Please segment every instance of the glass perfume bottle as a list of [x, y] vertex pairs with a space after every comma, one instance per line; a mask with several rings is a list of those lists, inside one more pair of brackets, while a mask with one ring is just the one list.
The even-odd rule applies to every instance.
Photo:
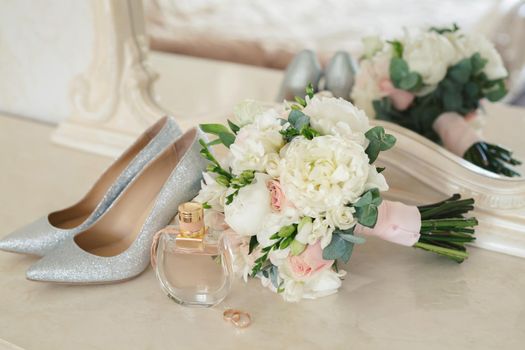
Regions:
[[161, 233], [157, 249], [156, 274], [164, 291], [174, 300], [178, 303], [187, 306], [210, 307], [219, 303], [224, 299], [230, 290], [232, 279], [231, 263], [232, 257], [227, 237], [216, 230], [208, 230], [204, 221], [204, 210], [200, 203], [189, 202], [180, 205], [178, 209], [178, 224], [170, 226]]

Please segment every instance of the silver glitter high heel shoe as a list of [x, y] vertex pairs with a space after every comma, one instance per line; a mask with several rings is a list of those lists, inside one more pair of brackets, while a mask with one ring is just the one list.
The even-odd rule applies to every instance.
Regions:
[[350, 54], [344, 51], [338, 51], [330, 60], [324, 72], [324, 90], [330, 91], [334, 97], [339, 97], [348, 100], [355, 81], [356, 66]]
[[288, 66], [277, 98], [277, 102], [282, 102], [283, 100], [294, 101], [295, 96], [304, 97], [306, 88], [310, 83], [314, 86], [314, 91], [317, 91], [319, 82], [322, 76], [322, 69], [315, 52], [308, 50], [303, 50], [295, 56]]
[[163, 117], [148, 129], [105, 171], [86, 195], [76, 204], [68, 208], [54, 212], [35, 221], [19, 229], [0, 240], [0, 250], [43, 256], [58, 246], [66, 239], [73, 236], [96, 221], [111, 205], [115, 199], [144, 166], [161, 151], [176, 140], [182, 133], [173, 117]]
[[150, 249], [154, 234], [169, 223], [176, 213], [179, 204], [190, 200], [196, 196], [200, 188], [200, 181], [208, 163], [200, 155], [199, 139], [204, 137], [201, 132], [194, 128], [185, 134], [171, 146], [167, 148], [146, 166], [125, 189], [100, 219], [74, 237], [69, 237], [64, 243], [28, 269], [26, 275], [29, 280], [73, 284], [110, 283], [128, 280], [138, 275], [148, 267], [150, 260]]

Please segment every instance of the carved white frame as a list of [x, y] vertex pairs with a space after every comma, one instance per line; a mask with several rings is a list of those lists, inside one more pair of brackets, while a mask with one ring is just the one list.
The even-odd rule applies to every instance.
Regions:
[[521, 178], [506, 178], [478, 168], [427, 139], [407, 129], [391, 123], [374, 120], [373, 124], [382, 126], [397, 138], [396, 147], [380, 155], [379, 161], [393, 173], [389, 175], [389, 182], [394, 177], [398, 177], [393, 182], [402, 186], [393, 186], [387, 194], [389, 198], [402, 201], [428, 202], [428, 198], [444, 198], [454, 193], [458, 193], [467, 198], [472, 197], [476, 200], [474, 214], [480, 223], [476, 230], [477, 239], [474, 245], [483, 248], [521, 257], [525, 257], [525, 181]]
[[145, 128], [159, 118], [167, 114], [156, 102], [152, 93], [152, 84], [158, 76], [146, 67], [145, 62], [148, 51], [148, 44], [145, 28], [142, 0], [112, 0], [106, 1], [92, 0], [95, 36], [92, 60], [87, 70], [72, 81], [70, 88], [70, 99], [72, 107], [72, 114], [65, 122], [61, 123], [52, 136], [52, 142], [91, 152], [115, 157]]

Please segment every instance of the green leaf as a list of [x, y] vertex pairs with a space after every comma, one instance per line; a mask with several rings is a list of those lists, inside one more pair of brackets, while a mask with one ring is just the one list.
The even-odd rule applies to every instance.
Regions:
[[392, 41], [387, 41], [387, 43], [388, 43], [392, 46], [393, 52], [394, 57], [398, 58], [402, 58], [403, 54], [403, 44], [399, 41], [396, 40]]
[[249, 250], [248, 254], [251, 254], [253, 251], [259, 244], [257, 240], [257, 237], [254, 235], [255, 236], [251, 236], [249, 243]]
[[381, 151], [385, 151], [391, 148], [395, 145], [396, 140], [394, 136], [389, 134], [386, 134], [384, 128], [380, 126], [376, 126], [365, 133], [365, 136], [370, 142], [366, 150], [365, 151], [369, 157], [369, 162], [372, 164], [377, 158], [380, 152]]
[[374, 188], [369, 190], [355, 203], [353, 205], [356, 209], [356, 216], [360, 224], [367, 227], [374, 227], [377, 221], [378, 213], [378, 208], [382, 201], [382, 199], [379, 190], [376, 188]]
[[210, 204], [208, 202], [204, 202], [203, 204], [202, 202], [203, 209], [210, 209], [212, 208]]
[[399, 57], [393, 57], [390, 62], [389, 71], [390, 69], [390, 76], [395, 87], [401, 88], [400, 87], [400, 83], [402, 79], [406, 77], [409, 73], [409, 68], [407, 62], [403, 59]]
[[496, 86], [488, 92], [486, 94], [487, 99], [492, 102], [494, 102], [498, 101], [504, 97], [507, 93], [507, 90], [504, 82], [503, 79], [499, 79], [501, 80], [498, 80]]
[[403, 90], [410, 91], [417, 90], [420, 86], [422, 82], [422, 78], [418, 73], [414, 72], [411, 72], [403, 78], [401, 80], [399, 83], [399, 87]]
[[230, 133], [229, 129], [225, 126], [220, 124], [200, 124], [200, 127], [203, 132], [216, 135], [219, 136], [220, 133]]
[[339, 234], [340, 237], [346, 241], [355, 244], [361, 244], [366, 242], [365, 238], [357, 236], [356, 236], [353, 234]]
[[376, 167], [376, 172], [377, 170], [378, 174], [382, 173], [386, 168], [384, 167]]
[[223, 134], [222, 132], [218, 134], [219, 138], [225, 146], [229, 148], [235, 141], [236, 138], [235, 135], [229, 132], [224, 132]]
[[234, 134], [237, 134], [240, 129], [240, 127], [229, 120], [227, 121], [229, 126], [231, 130]]
[[284, 239], [283, 239], [279, 245], [279, 249], [281, 249], [282, 250], [287, 248], [291, 244], [294, 239], [294, 237], [290, 236]]
[[212, 145], [222, 144], [222, 140], [220, 139], [216, 139], [206, 144], [209, 146], [214, 146]]
[[300, 105], [303, 107], [306, 107], [306, 101], [302, 98], [298, 96], [295, 96], [295, 101]]
[[473, 74], [477, 74], [481, 72], [488, 62], [488, 60], [481, 57], [482, 56], [478, 53], [473, 54], [470, 59], [471, 61], [472, 70]]
[[362, 225], [370, 228], [374, 227], [377, 222], [378, 213], [378, 209], [376, 205], [371, 204], [362, 207], [356, 208], [356, 215], [358, 219], [358, 222]]
[[306, 94], [310, 99], [313, 98], [314, 94], [314, 89], [312, 83], [309, 83], [306, 88], [305, 90]]
[[340, 259], [346, 263], [350, 259], [353, 249], [354, 243], [349, 242], [344, 239], [338, 234], [333, 234], [332, 239], [329, 245], [323, 249], [323, 259], [328, 260], [335, 260]]
[[453, 80], [458, 83], [463, 84], [468, 82], [472, 73], [472, 64], [470, 58], [467, 58], [460, 61], [453, 66], [449, 68], [447, 75]]

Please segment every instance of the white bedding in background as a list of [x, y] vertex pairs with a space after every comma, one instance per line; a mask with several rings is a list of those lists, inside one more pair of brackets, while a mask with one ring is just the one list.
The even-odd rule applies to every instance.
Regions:
[[356, 54], [360, 49], [360, 38], [365, 35], [382, 34], [396, 35], [406, 26], [450, 25], [453, 21], [468, 29], [472, 27], [498, 0], [368, 0], [364, 1], [348, 0], [250, 0], [145, 0], [149, 32], [152, 38], [152, 47], [163, 50], [257, 65], [281, 68], [286, 66], [291, 56], [299, 50], [306, 48], [317, 50], [323, 59], [337, 50], [344, 49]]

